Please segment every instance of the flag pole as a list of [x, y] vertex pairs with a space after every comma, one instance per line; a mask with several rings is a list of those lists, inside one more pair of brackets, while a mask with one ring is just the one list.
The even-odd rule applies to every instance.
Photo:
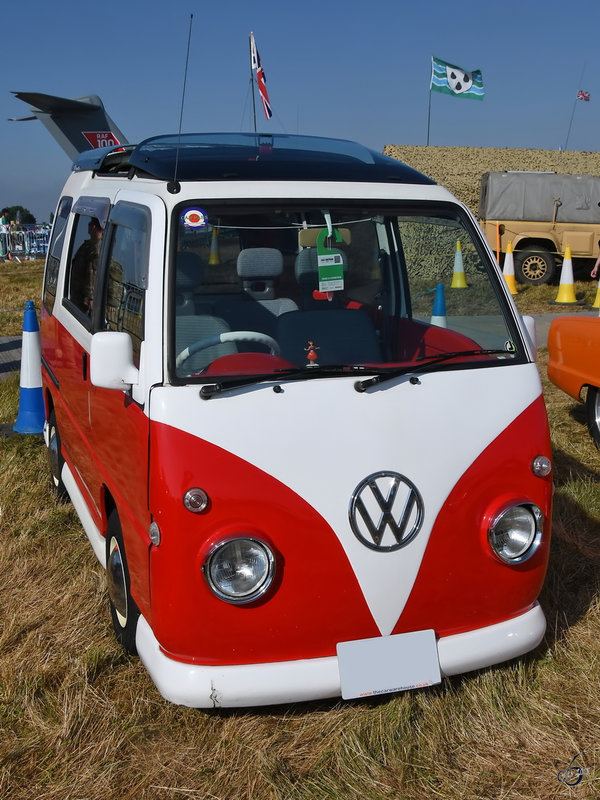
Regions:
[[429, 92], [428, 108], [427, 127], [427, 136], [426, 145], [429, 146], [430, 140], [430, 125], [431, 103], [431, 89], [430, 87]]
[[252, 102], [253, 114], [254, 132], [256, 135], [257, 129], [256, 113], [255, 102], [255, 95], [254, 82], [253, 69], [252, 46], [252, 38], [253, 34], [251, 33], [249, 37], [250, 64], [250, 80], [252, 88]]
[[430, 127], [431, 105], [431, 85], [433, 74], [433, 56], [432, 59], [432, 64], [431, 71], [429, 92], [428, 105], [427, 128], [427, 134], [426, 145], [429, 146], [430, 138]]
[[[567, 150], [568, 142], [570, 136], [571, 130], [572, 125], [577, 104], [579, 97], [576, 95], [569, 124], [567, 135], [565, 142], [564, 149]], [[583, 84], [583, 80], [586, 68], [587, 62], [584, 61], [582, 68], [579, 84], [579, 89]]]
[[565, 150], [567, 150], [572, 125], [577, 104], [577, 96], [574, 102], [572, 113], [570, 119], [568, 130], [565, 142], [564, 149]]

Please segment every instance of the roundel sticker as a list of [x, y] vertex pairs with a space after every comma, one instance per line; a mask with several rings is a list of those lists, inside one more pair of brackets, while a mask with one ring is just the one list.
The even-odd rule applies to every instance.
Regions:
[[198, 208], [188, 208], [181, 214], [181, 221], [186, 228], [201, 228], [206, 226], [207, 222], [207, 216], [205, 212]]
[[354, 490], [349, 509], [349, 520], [353, 533], [362, 544], [371, 549], [383, 552], [395, 551], [407, 545], [418, 533], [423, 523], [424, 511], [423, 501], [420, 494], [412, 482], [404, 476], [394, 472], [381, 471], [368, 476]]

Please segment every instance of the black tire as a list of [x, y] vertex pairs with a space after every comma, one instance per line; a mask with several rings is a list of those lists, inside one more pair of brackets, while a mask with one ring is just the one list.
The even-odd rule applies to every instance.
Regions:
[[527, 248], [515, 252], [514, 256], [515, 274], [518, 281], [523, 284], [539, 285], [549, 283], [554, 279], [556, 272], [556, 261], [553, 254], [545, 248], [539, 247], [535, 248]]
[[61, 500], [67, 500], [69, 496], [61, 477], [64, 460], [61, 450], [61, 442], [54, 410], [51, 410], [48, 421], [48, 447], [47, 449], [52, 489], [57, 498]]
[[140, 615], [139, 610], [130, 593], [130, 580], [120, 522], [117, 512], [114, 508], [109, 517], [106, 538], [106, 568], [110, 610], [113, 629], [117, 640], [126, 652], [135, 655], [137, 651], [135, 638], [138, 619]]
[[597, 448], [600, 449], [600, 389], [593, 387], [589, 387], [587, 391], [586, 400], [586, 413], [588, 430]]

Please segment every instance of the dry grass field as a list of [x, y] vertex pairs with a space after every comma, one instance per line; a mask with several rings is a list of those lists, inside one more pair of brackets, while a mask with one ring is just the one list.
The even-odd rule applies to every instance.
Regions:
[[[517, 661], [450, 680], [435, 688], [368, 701], [335, 701], [268, 708], [213, 712], [176, 707], [163, 701], [138, 660], [124, 655], [112, 637], [104, 577], [71, 506], [51, 497], [42, 437], [14, 436], [0, 440], [0, 799], [25, 800], [319, 800], [323, 798], [497, 800], [551, 798], [586, 800], [600, 796], [600, 455], [587, 435], [582, 407], [546, 381], [546, 355], [542, 350], [539, 361], [552, 432], [556, 489], [551, 561], [541, 601], [549, 623], [545, 640], [536, 651]], [[456, 151], [456, 165], [441, 148], [395, 148], [402, 159], [448, 185], [472, 207], [473, 152]], [[41, 265], [0, 265], [0, 307], [21, 309], [31, 297], [39, 304]], [[501, 168], [550, 168], [536, 151], [476, 151], [483, 154], [478, 171]], [[18, 375], [0, 383], [0, 424], [14, 423], [19, 405]], [[515, 301], [548, 311], [548, 286], [525, 290]], [[572, 788], [557, 777], [576, 756], [583, 780]], [[600, 154], [553, 154], [556, 159], [568, 156], [596, 159], [594, 168], [568, 165], [568, 170], [600, 172]], [[0, 315], [0, 335], [14, 334], [20, 316]]]

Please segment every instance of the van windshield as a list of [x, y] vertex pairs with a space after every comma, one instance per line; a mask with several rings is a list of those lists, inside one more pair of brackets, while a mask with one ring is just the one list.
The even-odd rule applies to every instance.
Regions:
[[279, 376], [288, 372], [306, 370], [307, 377], [319, 368], [344, 374], [344, 369], [389, 370], [447, 354], [457, 355], [437, 360], [440, 369], [503, 365], [525, 358], [522, 341], [500, 285], [500, 280], [468, 217], [453, 203], [400, 204], [329, 201], [311, 202], [254, 201], [238, 205], [197, 202], [182, 203], [175, 211], [176, 238], [172, 255], [171, 368], [175, 381], [207, 381], [219, 376]]

